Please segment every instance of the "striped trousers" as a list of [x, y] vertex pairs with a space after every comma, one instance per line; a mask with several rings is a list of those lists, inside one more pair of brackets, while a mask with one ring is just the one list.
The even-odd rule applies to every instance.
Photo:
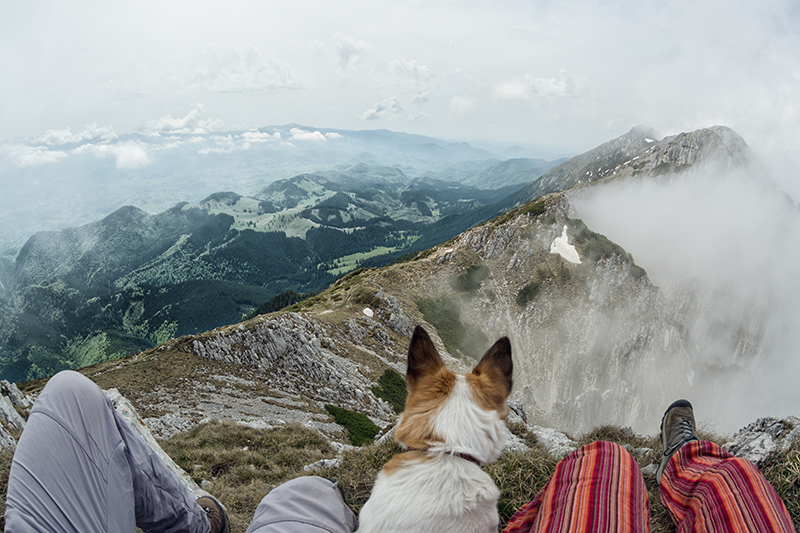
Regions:
[[[650, 532], [647, 492], [641, 472], [635, 460], [619, 445], [607, 442], [594, 442], [574, 452], [559, 462], [551, 479], [535, 498], [517, 511], [504, 529], [504, 533], [549, 533]], [[660, 490], [662, 501], [670, 512], [678, 532], [739, 533], [795, 532], [787, 510], [775, 491], [752, 463], [735, 457], [711, 442], [695, 441], [682, 447], [671, 459], [663, 475]]]

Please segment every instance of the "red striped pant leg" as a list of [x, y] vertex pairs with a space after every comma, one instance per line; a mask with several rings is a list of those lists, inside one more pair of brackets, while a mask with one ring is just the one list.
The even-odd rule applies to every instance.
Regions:
[[796, 532], [785, 506], [773, 488], [754, 464], [744, 459], [735, 457], [717, 445], [707, 441], [693, 441], [683, 446], [670, 460], [663, 474], [660, 489], [661, 500], [670, 512], [679, 532], [740, 533]]
[[538, 495], [528, 504], [520, 508], [510, 521], [503, 533], [582, 533], [586, 532], [601, 533], [649, 533], [649, 509], [646, 490], [640, 469], [634, 459], [620, 445], [599, 441], [580, 448], [559, 462], [552, 477]]

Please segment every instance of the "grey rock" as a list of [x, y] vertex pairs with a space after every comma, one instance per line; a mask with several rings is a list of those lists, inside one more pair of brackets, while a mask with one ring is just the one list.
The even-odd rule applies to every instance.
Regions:
[[505, 444], [502, 452], [508, 451], [513, 452], [525, 452], [530, 450], [530, 447], [520, 438], [508, 430]]
[[0, 394], [9, 398], [15, 407], [26, 409], [31, 407], [32, 403], [26, 396], [22, 394], [15, 383], [10, 383], [5, 380], [0, 380]]
[[749, 460], [757, 465], [765, 460], [772, 453], [778, 451], [782, 448], [784, 440], [791, 435], [789, 428], [782, 421], [775, 418], [761, 418], [735, 433], [732, 440], [722, 446], [735, 455]]
[[307, 465], [303, 467], [304, 471], [309, 472], [314, 472], [330, 468], [335, 468], [341, 465], [342, 461], [341, 457], [330, 459], [323, 459], [314, 463]]
[[189, 430], [195, 425], [193, 421], [183, 417], [176, 413], [168, 413], [159, 417], [150, 417], [143, 419], [143, 421], [156, 439], [166, 439], [176, 434]]
[[0, 450], [4, 450], [8, 448], [15, 448], [17, 443], [13, 436], [9, 432], [4, 426], [0, 425]]
[[527, 415], [525, 411], [523, 403], [520, 401], [508, 401], [509, 410], [509, 414], [506, 420], [508, 424], [509, 423], [518, 423], [527, 424]]
[[555, 429], [538, 426], [534, 426], [530, 429], [536, 436], [538, 441], [548, 452], [553, 458], [562, 458], [577, 449], [577, 443], [562, 433]]
[[641, 471], [643, 475], [651, 476], [655, 476], [657, 471], [658, 465], [654, 463], [653, 463], [642, 468]]
[[0, 396], [0, 421], [7, 427], [12, 430], [22, 431], [25, 426], [25, 422], [21, 415], [17, 411], [9, 398], [5, 396]]

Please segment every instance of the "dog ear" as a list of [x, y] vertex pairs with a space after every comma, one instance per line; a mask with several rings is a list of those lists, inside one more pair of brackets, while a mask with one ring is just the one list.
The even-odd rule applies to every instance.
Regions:
[[414, 331], [409, 348], [408, 357], [408, 363], [406, 377], [408, 392], [411, 393], [416, 387], [420, 379], [426, 375], [435, 373], [444, 365], [432, 341], [427, 333], [421, 326], [417, 326]]
[[506, 397], [510, 394], [513, 386], [513, 365], [510, 340], [506, 337], [502, 337], [487, 351], [472, 373], [478, 375], [487, 375], [496, 383], [504, 388]]

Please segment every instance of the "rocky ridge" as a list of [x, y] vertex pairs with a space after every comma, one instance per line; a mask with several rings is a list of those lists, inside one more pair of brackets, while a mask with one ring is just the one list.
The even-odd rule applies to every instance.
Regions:
[[697, 171], [713, 166], [726, 171], [757, 164], [744, 140], [733, 130], [725, 126], [716, 126], [660, 138], [659, 134], [651, 128], [637, 126], [624, 135], [556, 166], [524, 190], [522, 196], [527, 202], [548, 193], [557, 192], [603, 180], [626, 179], [634, 178], [647, 179], [675, 176], [690, 170]]

